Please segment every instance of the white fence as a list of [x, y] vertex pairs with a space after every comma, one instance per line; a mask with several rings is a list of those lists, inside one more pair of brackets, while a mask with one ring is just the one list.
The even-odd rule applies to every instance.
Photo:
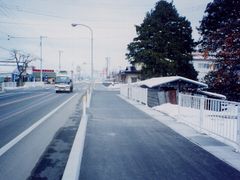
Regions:
[[44, 86], [44, 82], [25, 82], [24, 85], [24, 87], [43, 87]]
[[142, 88], [135, 86], [128, 85], [124, 85], [122, 86], [121, 86], [120, 90], [120, 94], [128, 98], [129, 99], [139, 102], [143, 104], [147, 105], [147, 94], [148, 90], [146, 88]]
[[[0, 83], [0, 92], [9, 89], [7, 90], [11, 89], [16, 88], [17, 86], [16, 82], [2, 82], [4, 83]], [[25, 82], [23, 87], [26, 88], [42, 87], [48, 86], [43, 83], [45, 82]], [[22, 88], [20, 87], [18, 87], [18, 88]]]
[[179, 114], [179, 119], [183, 121], [191, 126], [211, 135], [227, 143], [236, 147], [239, 152], [240, 148], [240, 103], [222, 100], [201, 97], [182, 94], [179, 94], [179, 104], [178, 108]]
[[[234, 146], [240, 152], [240, 103], [229, 101], [207, 98], [199, 96], [193, 96], [180, 93], [178, 97], [178, 120], [183, 122], [200, 131], [208, 134], [221, 141], [225, 143]], [[148, 99], [148, 90], [146, 89], [131, 85], [126, 85], [121, 87], [120, 91], [121, 95], [127, 98], [141, 103], [147, 105]]]
[[4, 91], [5, 88], [15, 88], [17, 86], [16, 83], [17, 82], [2, 82], [4, 83], [0, 83], [0, 91]]

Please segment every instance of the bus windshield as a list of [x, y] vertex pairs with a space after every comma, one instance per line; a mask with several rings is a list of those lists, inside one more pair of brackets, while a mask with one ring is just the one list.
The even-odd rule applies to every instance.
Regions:
[[70, 82], [70, 78], [66, 76], [57, 76], [56, 79], [55, 83], [57, 84], [60, 83], [69, 83]]

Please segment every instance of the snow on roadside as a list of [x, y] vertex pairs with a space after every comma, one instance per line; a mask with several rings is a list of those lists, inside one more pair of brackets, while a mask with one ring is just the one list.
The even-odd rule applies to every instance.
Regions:
[[153, 107], [152, 109], [165, 113], [172, 117], [177, 118], [178, 116], [178, 105], [170, 104], [171, 103], [167, 103], [165, 104], [161, 104], [163, 105]]
[[120, 89], [122, 85], [123, 84], [111, 84], [107, 87], [110, 89], [120, 90]]

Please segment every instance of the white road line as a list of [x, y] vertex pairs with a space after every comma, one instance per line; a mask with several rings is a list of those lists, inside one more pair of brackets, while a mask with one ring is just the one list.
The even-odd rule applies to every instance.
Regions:
[[[40, 101], [39, 102], [34, 104], [35, 105], [28, 105], [26, 108], [19, 111], [17, 111], [13, 113], [11, 113], [11, 114], [0, 119], [0, 123], [1, 122], [6, 119], [10, 119], [9, 118], [17, 115], [33, 108], [36, 106], [38, 106], [38, 105], [43, 103], [47, 101], [49, 101], [49, 99], [57, 98], [57, 96], [52, 96], [54, 97], [51, 97], [47, 99]], [[48, 94], [48, 95], [43, 98], [45, 98], [53, 94]]]
[[[7, 97], [19, 94], [28, 94], [28, 92], [24, 92], [20, 91], [22, 92], [17, 92], [5, 93], [7, 94], [4, 93], [0, 95], [0, 98], [5, 97]], [[30, 93], [30, 92], [29, 91], [29, 93]]]
[[[43, 94], [39, 94], [34, 96], [28, 97], [27, 97], [13, 101], [7, 103], [1, 104], [0, 103], [0, 107], [1, 107], [12, 104], [26, 100], [36, 97], [44, 95], [47, 95], [45, 93]], [[52, 93], [47, 93], [50, 94]]]
[[16, 144], [26, 136], [30, 133], [41, 124], [44, 122], [51, 116], [55, 113], [62, 107], [76, 96], [78, 95], [76, 94], [73, 95], [67, 100], [52, 111], [42, 118], [35, 123], [30, 127], [16, 137], [8, 143], [1, 148], [0, 149], [0, 156], [1, 156], [5, 153]]

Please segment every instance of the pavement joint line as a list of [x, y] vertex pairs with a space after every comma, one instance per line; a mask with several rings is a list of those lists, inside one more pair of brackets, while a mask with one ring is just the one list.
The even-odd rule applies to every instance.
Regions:
[[56, 108], [46, 115], [39, 120], [30, 127], [24, 131], [12, 140], [2, 147], [0, 149], [0, 157], [10, 149], [16, 144], [20, 141], [26, 136], [29, 134], [36, 128], [41, 124], [44, 122], [51, 116], [55, 113], [62, 107], [66, 104], [76, 96], [77, 96], [77, 93], [73, 95], [68, 99]]

